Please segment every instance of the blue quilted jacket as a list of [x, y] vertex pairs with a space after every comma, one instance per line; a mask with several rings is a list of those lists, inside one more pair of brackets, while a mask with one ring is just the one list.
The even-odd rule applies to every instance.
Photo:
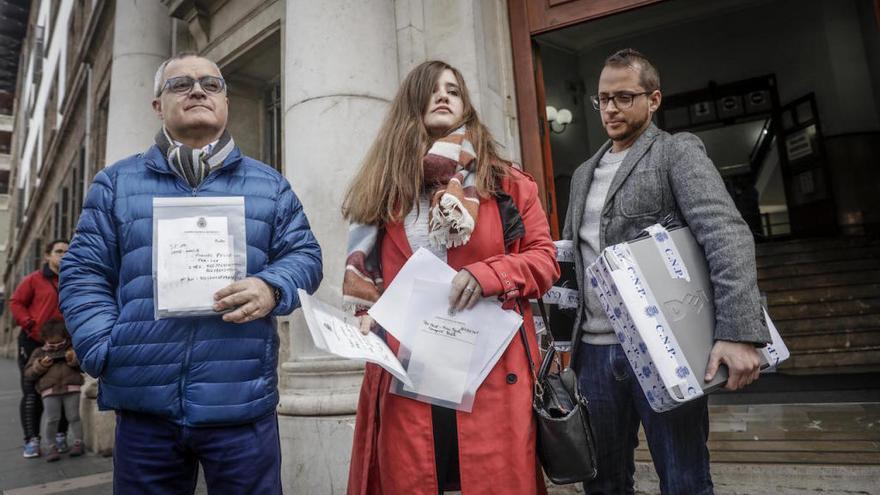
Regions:
[[[154, 145], [144, 153], [131, 156], [98, 173], [90, 189], [75, 234], [60, 269], [60, 304], [83, 370], [99, 379], [99, 408], [150, 413], [186, 426], [242, 424], [273, 412], [278, 402], [277, 377], [278, 344], [275, 315], [286, 315], [299, 306], [297, 287], [313, 293], [322, 279], [321, 249], [312, 233], [300, 203], [286, 179], [270, 167], [242, 155], [238, 148], [194, 190], [173, 172], [159, 149]], [[241, 196], [245, 197], [247, 272], [280, 289], [281, 297], [271, 316], [243, 324], [224, 323], [219, 316], [154, 320], [152, 273], [152, 198], [174, 196]]]

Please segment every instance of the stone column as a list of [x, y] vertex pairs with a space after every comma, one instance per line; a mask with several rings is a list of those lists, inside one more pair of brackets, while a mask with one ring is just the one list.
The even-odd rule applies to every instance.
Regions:
[[[345, 190], [375, 136], [398, 84], [394, 3], [387, 0], [286, 0], [284, 27], [283, 81], [284, 93], [284, 170], [305, 209], [323, 251], [325, 279], [317, 296], [329, 303], [339, 304], [346, 249], [347, 227], [339, 211]], [[290, 321], [291, 349], [289, 360], [282, 365], [282, 394], [279, 414], [283, 461], [282, 475], [285, 489], [293, 493], [345, 493], [356, 405], [363, 367], [355, 362], [336, 359], [316, 350], [301, 315], [298, 311]]]
[[[153, 76], [158, 65], [169, 56], [171, 22], [166, 8], [158, 1], [117, 0], [115, 4], [113, 49], [107, 123], [106, 163], [97, 165], [109, 165], [127, 156], [145, 150], [151, 143], [160, 123], [152, 114], [150, 103], [153, 97]], [[112, 452], [114, 438], [115, 418], [114, 413], [97, 411], [97, 384], [94, 379], [87, 377], [88, 381], [83, 389], [81, 408], [84, 442], [90, 450], [106, 455]]]
[[115, 4], [113, 48], [109, 97], [105, 165], [110, 165], [122, 158], [144, 150], [151, 144], [159, 125], [158, 119], [152, 115], [151, 102], [153, 98], [153, 81], [155, 72], [160, 63], [169, 57], [171, 40], [171, 20], [166, 7], [158, 1], [117, 0]]

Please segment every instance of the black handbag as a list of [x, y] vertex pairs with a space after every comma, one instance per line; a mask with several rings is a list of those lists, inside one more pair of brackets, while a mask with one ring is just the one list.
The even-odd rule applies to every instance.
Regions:
[[[587, 401], [578, 390], [576, 372], [568, 367], [563, 369], [557, 357], [555, 346], [551, 344], [543, 359], [539, 370], [535, 371], [535, 365], [528, 343], [523, 325], [520, 332], [535, 381], [533, 404], [537, 425], [537, 453], [546, 474], [554, 484], [567, 484], [592, 480], [597, 474], [594, 436], [590, 420]], [[546, 328], [548, 329], [543, 303], [539, 298], [538, 304]], [[551, 371], [555, 360], [560, 371]]]

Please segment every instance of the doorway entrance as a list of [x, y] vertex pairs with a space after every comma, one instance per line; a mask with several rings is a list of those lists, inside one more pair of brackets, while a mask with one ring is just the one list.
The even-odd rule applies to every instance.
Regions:
[[[541, 181], [553, 232], [557, 236], [565, 215], [570, 174], [606, 141], [599, 117], [587, 101], [594, 92], [605, 57], [620, 48], [629, 47], [645, 53], [660, 71], [664, 101], [656, 123], [669, 132], [689, 131], [699, 135], [733, 195], [760, 240], [828, 236], [844, 233], [876, 232], [880, 223], [880, 198], [866, 190], [864, 178], [880, 184], [880, 173], [872, 163], [880, 150], [868, 140], [880, 138], [880, 54], [876, 3], [871, 0], [802, 3], [795, 0], [662, 0], [600, 1], [574, 0], [509, 1], [523, 159], [526, 169]], [[571, 116], [568, 125], [549, 121], [547, 111]], [[844, 152], [846, 141], [859, 157]]]
[[759, 287], [765, 295], [771, 316], [791, 349], [793, 356], [783, 372], [822, 375], [867, 373], [875, 379], [880, 370], [880, 193], [880, 55], [879, 4], [872, 0], [842, 0], [838, 2], [804, 2], [797, 0], [534, 0], [508, 0], [509, 7], [523, 165], [540, 182], [553, 235], [558, 239], [568, 203], [570, 177], [576, 168], [594, 154], [607, 139], [598, 114], [590, 105], [605, 58], [620, 48], [633, 48], [645, 54], [659, 70], [663, 101], [654, 121], [667, 132], [692, 132], [701, 139], [758, 242]]

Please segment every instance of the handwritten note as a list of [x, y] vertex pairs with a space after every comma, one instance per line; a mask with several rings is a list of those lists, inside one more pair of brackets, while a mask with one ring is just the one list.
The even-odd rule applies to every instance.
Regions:
[[360, 331], [355, 318], [309, 295], [301, 289], [297, 289], [308, 327], [317, 347], [325, 351], [344, 358], [364, 360], [381, 366], [402, 382], [406, 384], [411, 384], [410, 378], [396, 357], [384, 342], [374, 332], [364, 335]]
[[214, 292], [233, 282], [235, 273], [233, 251], [230, 242], [226, 217], [210, 217], [206, 216], [169, 219], [159, 219], [157, 223], [158, 239], [156, 267], [157, 283], [157, 304], [159, 310], [198, 310], [212, 308]]
[[420, 319], [407, 370], [414, 385], [403, 389], [444, 401], [460, 403], [469, 382], [469, 374], [475, 344], [479, 335], [479, 331], [468, 327], [466, 323], [451, 317], [433, 316]]

